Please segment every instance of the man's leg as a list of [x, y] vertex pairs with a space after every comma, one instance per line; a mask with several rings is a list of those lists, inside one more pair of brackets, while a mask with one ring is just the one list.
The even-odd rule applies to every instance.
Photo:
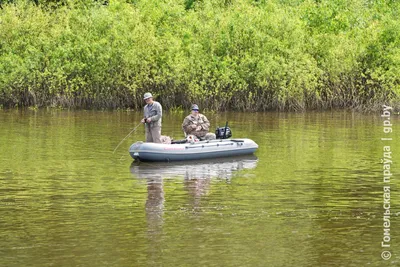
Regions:
[[157, 143], [161, 143], [161, 127], [159, 126], [155, 126], [157, 127], [151, 127], [151, 133], [153, 141], [153, 142]]
[[152, 136], [151, 129], [146, 123], [145, 128], [145, 132], [146, 142], [153, 142], [153, 138]]
[[207, 133], [204, 138], [206, 140], [215, 140], [216, 139], [216, 135], [213, 133]]

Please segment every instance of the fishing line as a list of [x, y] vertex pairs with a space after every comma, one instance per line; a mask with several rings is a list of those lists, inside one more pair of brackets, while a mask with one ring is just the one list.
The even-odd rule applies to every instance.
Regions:
[[141, 126], [142, 122], [141, 122], [135, 127], [134, 128], [125, 138], [122, 139], [122, 140], [117, 146], [114, 150], [113, 153], [113, 155], [118, 148], [125, 140], [127, 138], [140, 126]]

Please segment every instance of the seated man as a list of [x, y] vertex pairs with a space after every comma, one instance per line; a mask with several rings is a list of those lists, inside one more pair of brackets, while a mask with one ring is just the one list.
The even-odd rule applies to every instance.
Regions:
[[186, 117], [183, 122], [182, 127], [186, 135], [193, 135], [197, 137], [198, 139], [203, 140], [209, 140], [216, 139], [216, 137], [214, 133], [209, 133], [210, 122], [208, 120], [204, 115], [199, 113], [199, 110], [198, 105], [194, 104], [192, 106], [192, 110], [191, 114]]

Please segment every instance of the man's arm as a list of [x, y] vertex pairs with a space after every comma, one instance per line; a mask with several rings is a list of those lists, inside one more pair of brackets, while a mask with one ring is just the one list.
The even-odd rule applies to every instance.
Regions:
[[209, 131], [210, 123], [206, 116], [203, 115], [203, 124], [201, 124], [202, 131], [203, 130]]
[[152, 107], [156, 110], [157, 114], [151, 117], [150, 116], [151, 121], [158, 121], [162, 116], [162, 108], [161, 104], [157, 103], [154, 103], [154, 107]]
[[189, 134], [191, 129], [190, 124], [190, 120], [186, 117], [183, 122], [182, 124], [182, 128], [185, 133], [188, 134]]
[[185, 118], [182, 125], [182, 128], [186, 134], [191, 134], [195, 129], [196, 131], [196, 127], [198, 127], [194, 123], [189, 117], [189, 116]]
[[[145, 105], [143, 109], [143, 117], [146, 118], [147, 118], [148, 114], [147, 113], [147, 107], [146, 109], [147, 105]], [[144, 118], [143, 121], [144, 123]]]

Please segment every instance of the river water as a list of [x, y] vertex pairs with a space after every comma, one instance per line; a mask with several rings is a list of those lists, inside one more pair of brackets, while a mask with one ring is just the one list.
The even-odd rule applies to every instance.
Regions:
[[[392, 115], [393, 141], [383, 141], [383, 120], [379, 114], [363, 114], [344, 111], [296, 113], [235, 113], [207, 114], [214, 128], [228, 120], [234, 136], [251, 138], [260, 145], [254, 156], [182, 163], [133, 163], [128, 153], [129, 144], [144, 139], [144, 129], [140, 129], [127, 139], [113, 155], [113, 149], [138, 122], [142, 115], [135, 112], [68, 111], [46, 110], [0, 110], [0, 266], [389, 266], [400, 266], [400, 195], [398, 190], [400, 167], [400, 116]], [[391, 190], [390, 245], [391, 259], [384, 261], [381, 256], [384, 235], [383, 216], [383, 145], [390, 145], [392, 158], [390, 186]], [[180, 125], [186, 114], [174, 113], [163, 116], [163, 133], [178, 139], [182, 137]]]

